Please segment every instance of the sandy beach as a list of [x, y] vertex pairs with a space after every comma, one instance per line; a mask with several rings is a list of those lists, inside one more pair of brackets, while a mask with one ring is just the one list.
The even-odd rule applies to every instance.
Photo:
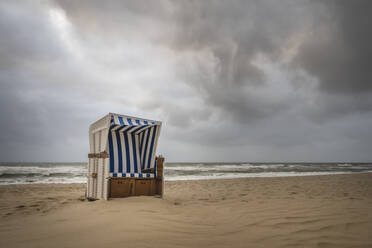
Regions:
[[125, 198], [91, 202], [84, 201], [85, 184], [64, 184], [10, 185], [0, 187], [0, 247], [227, 247], [372, 247], [372, 173], [358, 174], [297, 177], [258, 178], [166, 182], [164, 199], [147, 196]]

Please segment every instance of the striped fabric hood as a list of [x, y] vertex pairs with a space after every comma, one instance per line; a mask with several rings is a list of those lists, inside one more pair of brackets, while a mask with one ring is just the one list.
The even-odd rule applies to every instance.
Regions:
[[150, 169], [155, 167], [155, 158], [156, 148], [161, 126], [161, 122], [114, 114], [111, 114], [110, 125], [108, 135], [108, 147], [110, 158], [110, 174], [141, 173], [146, 169]]

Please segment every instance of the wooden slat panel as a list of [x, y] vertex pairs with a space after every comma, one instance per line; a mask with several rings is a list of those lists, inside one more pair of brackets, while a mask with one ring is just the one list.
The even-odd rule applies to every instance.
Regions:
[[154, 181], [154, 179], [136, 179], [135, 195], [137, 196], [144, 195], [148, 195], [146, 196], [153, 195], [154, 195], [154, 191], [152, 186]]
[[101, 152], [103, 153], [90, 153], [88, 154], [88, 158], [109, 158], [109, 154], [105, 152]]
[[161, 179], [156, 179], [154, 186], [155, 185], [154, 189], [155, 187], [155, 194], [160, 195], [162, 195], [163, 187], [163, 180]]
[[164, 162], [164, 158], [159, 156], [159, 157], [156, 158], [156, 166], [157, 178], [163, 178], [163, 170]]
[[156, 168], [157, 172], [156, 177], [156, 194], [162, 195], [160, 196], [163, 197], [164, 191], [164, 169], [163, 171], [164, 165], [164, 157], [158, 156], [156, 159]]
[[111, 179], [110, 182], [110, 187], [111, 189], [110, 196], [114, 198], [117, 197], [126, 197], [134, 195], [135, 189], [135, 180], [133, 179]]

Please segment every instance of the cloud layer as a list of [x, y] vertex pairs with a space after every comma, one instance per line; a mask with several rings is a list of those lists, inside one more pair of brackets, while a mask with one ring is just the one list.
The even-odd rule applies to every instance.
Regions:
[[46, 1], [41, 3], [4, 1], [0, 4], [0, 67], [0, 161], [85, 161], [88, 148], [88, 125], [108, 112], [116, 112], [162, 120], [164, 124], [158, 151], [172, 161], [368, 161], [372, 159], [369, 150], [372, 138], [369, 128], [372, 124], [372, 80], [368, 62], [372, 56], [372, 33], [369, 29], [371, 1], [301, 1], [161, 1], [157, 2], [123, 1]]

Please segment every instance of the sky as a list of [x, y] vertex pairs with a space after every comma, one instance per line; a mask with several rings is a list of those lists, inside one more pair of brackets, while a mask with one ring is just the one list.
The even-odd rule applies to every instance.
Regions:
[[0, 0], [0, 161], [27, 162], [62, 162], [87, 161], [89, 125], [108, 113], [113, 112], [163, 121], [157, 153], [163, 155], [167, 161], [204, 162], [270, 161], [281, 162], [301, 161], [312, 162], [365, 162], [372, 161], [372, 28], [372, 1], [344, 0], [311, 1], [305, 0], [207, 1], [77, 1], [69, 0], [22, 1]]

